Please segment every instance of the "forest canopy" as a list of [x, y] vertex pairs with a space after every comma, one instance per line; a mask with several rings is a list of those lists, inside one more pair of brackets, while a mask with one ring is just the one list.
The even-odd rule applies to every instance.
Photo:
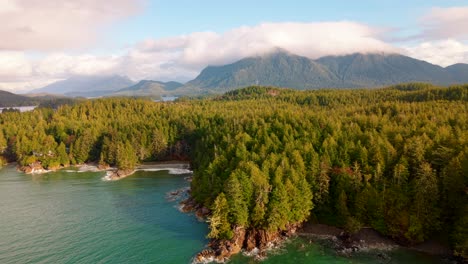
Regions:
[[140, 162], [168, 159], [190, 159], [194, 170], [191, 195], [198, 202], [212, 209], [209, 237], [230, 239], [234, 228], [239, 226], [267, 230], [284, 230], [291, 226], [311, 219], [342, 227], [351, 232], [363, 226], [370, 226], [383, 234], [405, 243], [419, 243], [441, 233], [447, 234], [454, 251], [460, 255], [468, 257], [468, 86], [436, 87], [425, 84], [405, 84], [382, 89], [368, 90], [333, 90], [299, 91], [270, 87], [250, 87], [229, 92], [216, 98], [178, 101], [165, 103], [139, 99], [114, 98], [87, 100], [71, 105], [61, 105], [57, 109], [41, 108], [25, 113], [11, 112], [0, 114], [0, 164], [16, 160], [21, 166], [39, 162], [47, 169], [89, 162], [97, 162], [125, 169], [133, 168]]

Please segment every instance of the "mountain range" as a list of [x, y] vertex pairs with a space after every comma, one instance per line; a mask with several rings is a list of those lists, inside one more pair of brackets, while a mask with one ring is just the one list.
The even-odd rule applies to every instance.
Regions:
[[107, 95], [124, 88], [125, 88], [135, 84], [127, 77], [116, 75], [112, 75], [108, 76], [76, 76], [50, 84], [42, 88], [31, 91], [31, 93], [39, 93], [60, 94], [72, 97], [97, 97]]
[[377, 87], [410, 82], [425, 82], [440, 85], [446, 85], [468, 83], [468, 64], [456, 64], [444, 68], [440, 66], [399, 54], [372, 53], [366, 54], [359, 53], [342, 56], [327, 56], [315, 60], [289, 53], [283, 50], [279, 50], [270, 54], [245, 58], [230, 64], [218, 66], [207, 66], [195, 79], [184, 84], [176, 82], [164, 82], [149, 80], [143, 80], [135, 84], [128, 77], [117, 76], [79, 76], [57, 82], [33, 91], [35, 93], [45, 92], [63, 94], [69, 96], [95, 97], [100, 96], [176, 96], [187, 95], [214, 94], [223, 93], [230, 90], [251, 85], [263, 85], [284, 87], [300, 89], [341, 88], [352, 88]]
[[183, 86], [183, 84], [178, 82], [164, 82], [148, 80], [142, 80], [136, 84], [126, 88], [118, 90], [112, 93], [112, 95], [117, 96], [149, 96], [160, 95], [158, 96], [169, 94], [174, 91]]
[[40, 94], [36, 94], [20, 95], [5, 91], [0, 90], [0, 108], [10, 107], [33, 106], [48, 102], [48, 103], [61, 101], [66, 100], [68, 99], [64, 97], [59, 95], [46, 94], [44, 93]]
[[328, 56], [313, 60], [285, 52], [277, 52], [268, 55], [247, 58], [228, 65], [220, 66], [209, 66], [202, 71], [199, 76], [185, 85], [200, 90], [209, 90], [215, 92], [224, 92], [236, 88], [255, 84], [285, 87], [300, 89], [341, 88], [353, 88], [376, 87], [409, 82], [425, 82], [440, 85], [448, 85], [468, 82], [468, 64], [457, 64], [445, 68], [405, 56], [397, 54], [362, 54], [358, 53], [344, 56]]

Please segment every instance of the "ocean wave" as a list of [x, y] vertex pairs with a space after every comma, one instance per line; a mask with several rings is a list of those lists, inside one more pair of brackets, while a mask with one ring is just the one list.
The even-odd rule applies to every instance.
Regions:
[[112, 172], [111, 174], [108, 170], [105, 175], [106, 176], [104, 176], [100, 179], [103, 181], [112, 181]]
[[138, 169], [138, 171], [147, 171], [151, 172], [156, 171], [168, 171], [169, 174], [177, 175], [184, 174], [189, 174], [193, 173], [193, 171], [188, 169], [179, 168], [175, 168], [164, 167], [160, 168], [154, 168], [142, 169]]

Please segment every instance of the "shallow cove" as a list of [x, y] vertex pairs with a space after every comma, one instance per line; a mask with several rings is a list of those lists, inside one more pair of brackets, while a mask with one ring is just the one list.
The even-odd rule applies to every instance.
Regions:
[[[138, 171], [132, 176], [116, 181], [102, 181], [105, 172], [75, 172], [69, 169], [41, 175], [27, 175], [16, 171], [15, 167], [10, 165], [0, 170], [0, 264], [19, 263], [190, 263], [193, 256], [204, 248], [208, 241], [204, 238], [208, 232], [206, 224], [198, 221], [194, 216], [181, 213], [177, 208], [179, 202], [166, 199], [169, 192], [188, 186], [184, 178], [187, 174], [169, 174], [169, 171]], [[374, 253], [358, 254], [351, 258], [339, 256], [325, 243], [318, 241], [312, 244], [306, 239], [299, 238], [285, 244], [284, 248], [272, 253], [264, 263], [409, 263], [437, 263], [434, 259], [422, 254], [409, 251], [397, 251], [385, 254], [392, 256], [391, 261], [376, 258]], [[234, 257], [230, 263], [258, 263], [240, 254]]]
[[207, 226], [192, 216], [178, 212], [176, 201], [169, 201], [165, 198], [168, 192], [188, 185], [183, 174], [171, 175], [166, 171], [149, 172], [139, 171], [130, 177], [118, 181], [108, 182], [100, 180], [106, 172], [69, 172], [61, 171], [40, 175], [27, 175], [16, 171], [14, 166], [8, 166], [0, 170], [0, 263], [6, 264], [11, 263], [187, 263], [206, 243]]

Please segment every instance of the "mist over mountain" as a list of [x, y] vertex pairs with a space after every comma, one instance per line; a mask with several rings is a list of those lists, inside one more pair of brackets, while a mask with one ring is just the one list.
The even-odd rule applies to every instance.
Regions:
[[438, 85], [446, 85], [468, 83], [468, 64], [455, 64], [446, 68], [399, 54], [373, 53], [366, 54], [358, 53], [342, 56], [327, 56], [314, 60], [281, 50], [269, 54], [245, 58], [230, 64], [218, 66], [208, 66], [193, 80], [184, 84], [177, 82], [164, 82], [152, 80], [143, 80], [135, 84], [126, 77], [118, 76], [99, 76], [75, 77], [51, 84], [43, 88], [31, 91], [38, 94], [43, 92], [73, 96], [93, 97], [102, 96], [148, 96], [152, 97], [211, 94], [217, 94], [238, 88], [253, 85], [260, 85], [284, 87], [299, 89], [344, 88], [370, 88], [410, 82], [423, 82]]
[[101, 96], [127, 87], [135, 83], [128, 78], [123, 76], [115, 75], [109, 76], [77, 76], [50, 84], [42, 88], [31, 91], [31, 93], [45, 93], [60, 94], [68, 96], [75, 96], [92, 97]]

